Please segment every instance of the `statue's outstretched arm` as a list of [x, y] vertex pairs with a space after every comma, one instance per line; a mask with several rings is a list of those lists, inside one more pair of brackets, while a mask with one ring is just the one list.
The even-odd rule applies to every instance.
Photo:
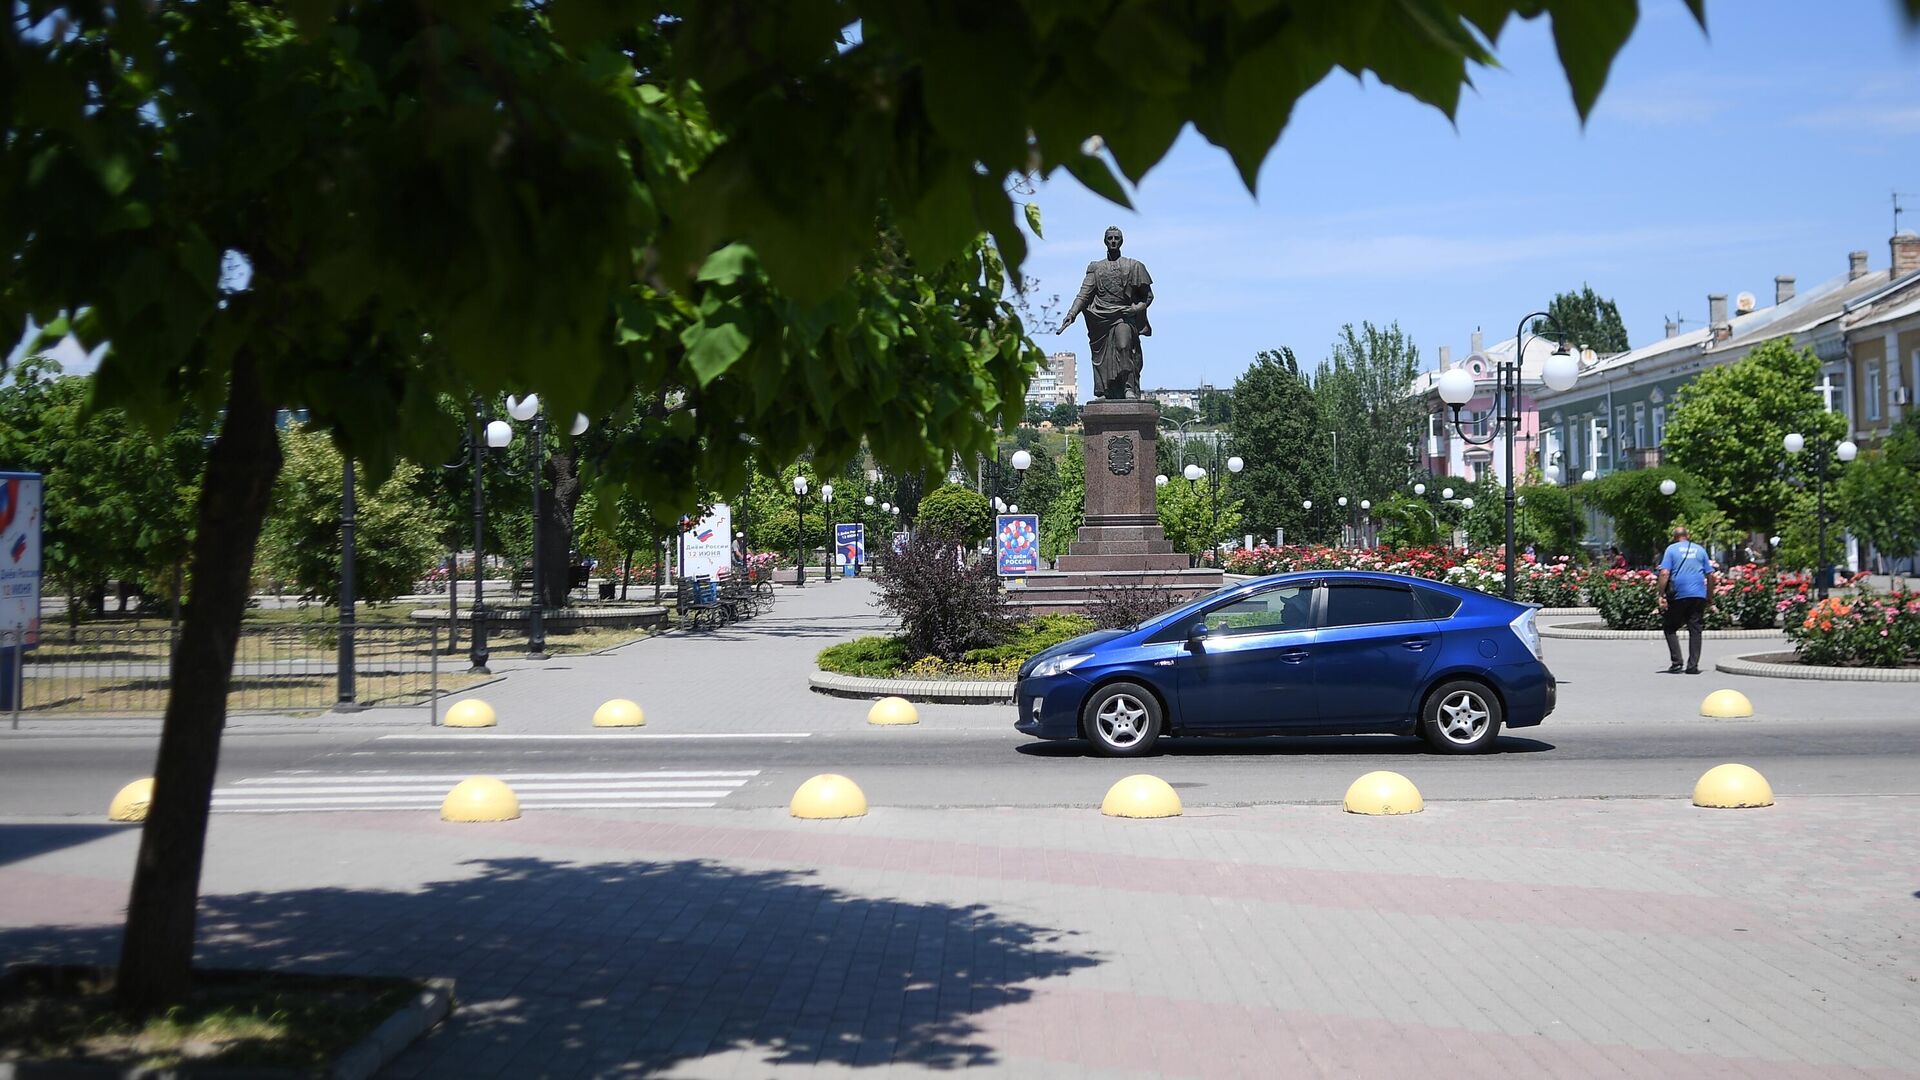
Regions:
[[1090, 265], [1079, 291], [1055, 333], [1059, 333], [1064, 331], [1082, 311], [1086, 305], [1093, 297], [1095, 284], [1095, 268]]

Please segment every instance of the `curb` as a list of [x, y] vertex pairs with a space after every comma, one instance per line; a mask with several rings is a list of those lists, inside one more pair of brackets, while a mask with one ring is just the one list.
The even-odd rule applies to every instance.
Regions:
[[1594, 607], [1577, 607], [1542, 608], [1535, 612], [1537, 617], [1585, 616], [1596, 616], [1600, 614], [1598, 609]]
[[1766, 654], [1751, 654], [1715, 662], [1715, 670], [1728, 674], [1785, 679], [1853, 682], [1920, 683], [1920, 668], [1860, 668], [1782, 663], [1755, 659]]
[[[1559, 624], [1555, 625], [1543, 625], [1538, 628], [1541, 636], [1547, 638], [1600, 640], [1661, 640], [1665, 636], [1661, 630], [1617, 630], [1589, 624]], [[1703, 631], [1703, 639], [1747, 639], [1781, 637], [1785, 632], [1778, 629], [1709, 629]]]
[[986, 681], [865, 678], [815, 670], [809, 677], [810, 690], [827, 695], [863, 699], [898, 697], [915, 702], [965, 704], [1003, 704], [1013, 701], [1015, 683], [1011, 681]]
[[451, 1012], [454, 999], [454, 979], [437, 977], [420, 980], [425, 987], [361, 1040], [341, 1053], [323, 1072], [294, 1067], [214, 1065], [133, 1066], [80, 1062], [0, 1062], [0, 1080], [195, 1080], [229, 1080], [240, 1076], [259, 1080], [304, 1080], [319, 1076], [331, 1080], [366, 1080], [401, 1054], [412, 1043]]
[[426, 986], [414, 998], [365, 1037], [340, 1055], [327, 1074], [328, 1080], [365, 1080], [396, 1058], [411, 1044], [450, 1013], [454, 999], [454, 981], [449, 978], [436, 977], [424, 980]]

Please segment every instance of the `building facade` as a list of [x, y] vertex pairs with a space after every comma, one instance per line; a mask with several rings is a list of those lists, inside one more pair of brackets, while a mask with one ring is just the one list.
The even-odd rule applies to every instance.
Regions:
[[1051, 353], [1045, 367], [1034, 376], [1029, 385], [1025, 398], [1027, 403], [1051, 405], [1076, 403], [1077, 399], [1077, 354], [1070, 351]]

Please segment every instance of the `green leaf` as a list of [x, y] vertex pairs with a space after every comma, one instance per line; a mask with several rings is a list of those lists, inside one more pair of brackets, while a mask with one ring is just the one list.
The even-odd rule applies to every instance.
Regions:
[[1037, 238], [1044, 238], [1042, 227], [1042, 220], [1041, 209], [1037, 203], [1027, 202], [1024, 207], [1026, 222]]
[[735, 243], [721, 248], [707, 258], [696, 275], [696, 281], [730, 285], [749, 272], [755, 264], [755, 255], [752, 248], [745, 244]]
[[1615, 56], [1631, 34], [1638, 17], [1638, 0], [1550, 0], [1549, 5], [1556, 48], [1567, 77], [1577, 111], [1583, 121], [1588, 117], [1603, 87]]
[[1066, 171], [1091, 191], [1127, 209], [1133, 208], [1129, 197], [1120, 182], [1104, 159], [1094, 155], [1081, 154], [1076, 150], [1061, 163]]
[[687, 361], [697, 378], [699, 387], [704, 388], [725, 373], [745, 355], [752, 342], [746, 334], [735, 322], [724, 322], [714, 326], [703, 322], [690, 327], [682, 336], [682, 342], [688, 346]]

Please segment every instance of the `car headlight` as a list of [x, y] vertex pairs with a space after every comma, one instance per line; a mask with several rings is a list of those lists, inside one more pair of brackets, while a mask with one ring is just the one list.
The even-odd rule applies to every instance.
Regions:
[[1066, 654], [1049, 658], [1037, 664], [1030, 673], [1030, 677], [1041, 678], [1063, 674], [1082, 663], [1093, 658], [1093, 654]]

